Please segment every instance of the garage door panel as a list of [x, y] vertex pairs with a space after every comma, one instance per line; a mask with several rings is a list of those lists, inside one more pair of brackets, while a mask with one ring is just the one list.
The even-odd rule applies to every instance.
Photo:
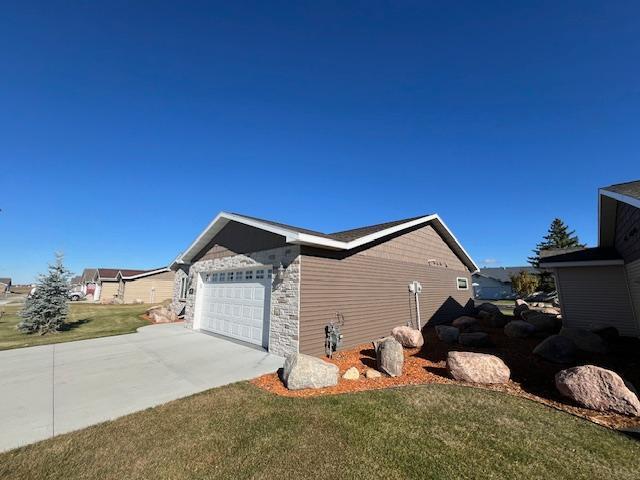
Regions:
[[260, 345], [266, 344], [265, 338], [268, 331], [270, 288], [270, 280], [263, 271], [258, 279], [253, 271], [239, 272], [227, 272], [219, 275], [215, 274], [207, 276], [197, 294], [200, 299], [200, 328], [206, 330]]

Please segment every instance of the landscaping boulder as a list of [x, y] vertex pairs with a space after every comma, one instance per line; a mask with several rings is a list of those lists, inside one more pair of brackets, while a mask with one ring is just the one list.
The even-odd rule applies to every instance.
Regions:
[[315, 357], [299, 353], [295, 353], [288, 356], [285, 361], [283, 369], [283, 380], [286, 387], [291, 390], [296, 390], [312, 388], [320, 388], [333, 386], [338, 384], [339, 370], [337, 366]]
[[382, 374], [378, 371], [374, 369], [370, 368], [366, 370], [365, 375], [366, 378], [369, 379], [381, 378], [382, 376]]
[[504, 332], [506, 336], [514, 338], [525, 338], [533, 334], [537, 329], [531, 324], [525, 321], [521, 320], [515, 320], [508, 323], [504, 328]]
[[592, 353], [607, 353], [607, 346], [602, 337], [585, 329], [576, 328], [562, 327], [559, 334], [570, 339], [571, 339], [580, 350]]
[[169, 323], [174, 322], [178, 320], [178, 318], [174, 311], [162, 306], [154, 307], [147, 310], [147, 313], [151, 321], [155, 323]]
[[517, 298], [516, 303], [516, 304], [514, 308], [513, 315], [516, 320], [522, 319], [521, 315], [523, 311], [529, 310], [529, 306], [524, 300], [518, 299]]
[[439, 339], [444, 342], [449, 344], [456, 343], [458, 340], [459, 334], [460, 332], [458, 328], [451, 326], [443, 325], [439, 325], [435, 327], [436, 333]]
[[452, 377], [457, 380], [476, 383], [506, 383], [510, 377], [510, 370], [501, 359], [493, 355], [468, 352], [449, 352], [447, 358], [447, 368]]
[[490, 313], [501, 313], [499, 307], [494, 304], [487, 302], [484, 303], [477, 307], [478, 311], [484, 311]]
[[535, 327], [537, 332], [542, 333], [557, 333], [561, 325], [555, 315], [544, 314], [537, 312], [536, 313], [527, 315], [523, 319]]
[[408, 326], [399, 326], [394, 328], [393, 327], [391, 334], [403, 347], [408, 348], [417, 348], [422, 347], [424, 343], [424, 339], [422, 333], [418, 330], [412, 328]]
[[555, 377], [556, 386], [561, 394], [588, 408], [600, 411], [612, 411], [626, 415], [635, 416], [640, 416], [640, 402], [633, 386], [627, 383], [615, 372], [591, 365], [586, 365], [563, 370], [557, 373]]
[[471, 333], [462, 333], [459, 335], [458, 342], [460, 345], [474, 347], [487, 347], [492, 345], [491, 341], [487, 333], [481, 332], [473, 332]]
[[496, 305], [490, 303], [486, 303], [478, 307], [478, 318], [485, 321], [490, 326], [496, 328], [502, 328], [508, 322], [508, 318], [504, 315]]
[[348, 380], [359, 380], [360, 376], [360, 374], [357, 368], [355, 367], [350, 367], [342, 376], [343, 379]]
[[458, 328], [462, 332], [476, 332], [480, 330], [480, 326], [477, 319], [472, 317], [466, 316], [462, 316], [452, 321], [452, 326]]
[[574, 342], [570, 339], [564, 336], [558, 335], [552, 335], [544, 340], [534, 348], [533, 353], [553, 363], [573, 363], [576, 358], [577, 348]]
[[376, 353], [377, 365], [377, 369], [393, 377], [402, 375], [402, 371], [404, 362], [404, 354], [402, 346], [394, 337], [390, 336], [391, 337], [386, 337], [374, 342], [374, 346]]
[[561, 314], [560, 310], [558, 308], [552, 307], [546, 307], [541, 310], [541, 313], [547, 314], [554, 315], [556, 316]]

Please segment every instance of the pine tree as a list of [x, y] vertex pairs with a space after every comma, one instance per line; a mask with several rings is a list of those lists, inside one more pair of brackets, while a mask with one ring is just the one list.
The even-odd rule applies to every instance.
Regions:
[[[535, 268], [539, 268], [540, 258], [541, 251], [551, 249], [565, 249], [578, 247], [582, 248], [586, 245], [581, 244], [574, 230], [569, 231], [569, 227], [559, 218], [555, 218], [552, 222], [547, 233], [543, 238], [542, 242], [538, 243], [533, 251], [534, 255], [528, 258], [528, 262]], [[555, 290], [555, 282], [551, 273], [544, 271], [540, 273], [540, 288], [547, 292]]]
[[56, 254], [56, 263], [48, 266], [48, 274], [40, 275], [34, 293], [25, 301], [25, 305], [20, 314], [22, 320], [16, 327], [24, 333], [39, 333], [40, 335], [61, 330], [64, 326], [68, 311], [69, 280], [71, 273], [64, 267], [62, 254]]

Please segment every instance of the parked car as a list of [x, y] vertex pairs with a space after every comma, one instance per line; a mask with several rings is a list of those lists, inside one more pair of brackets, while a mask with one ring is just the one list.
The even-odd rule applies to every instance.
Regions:
[[77, 301], [84, 300], [86, 296], [85, 294], [80, 291], [70, 291], [67, 296], [68, 296], [69, 300], [73, 301]]

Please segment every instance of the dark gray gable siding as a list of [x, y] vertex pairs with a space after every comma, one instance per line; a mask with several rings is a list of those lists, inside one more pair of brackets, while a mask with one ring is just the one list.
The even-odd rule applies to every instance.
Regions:
[[632, 262], [636, 260], [640, 259], [640, 209], [628, 204], [622, 202], [618, 202], [616, 220], [615, 245], [616, 248], [626, 263]]

